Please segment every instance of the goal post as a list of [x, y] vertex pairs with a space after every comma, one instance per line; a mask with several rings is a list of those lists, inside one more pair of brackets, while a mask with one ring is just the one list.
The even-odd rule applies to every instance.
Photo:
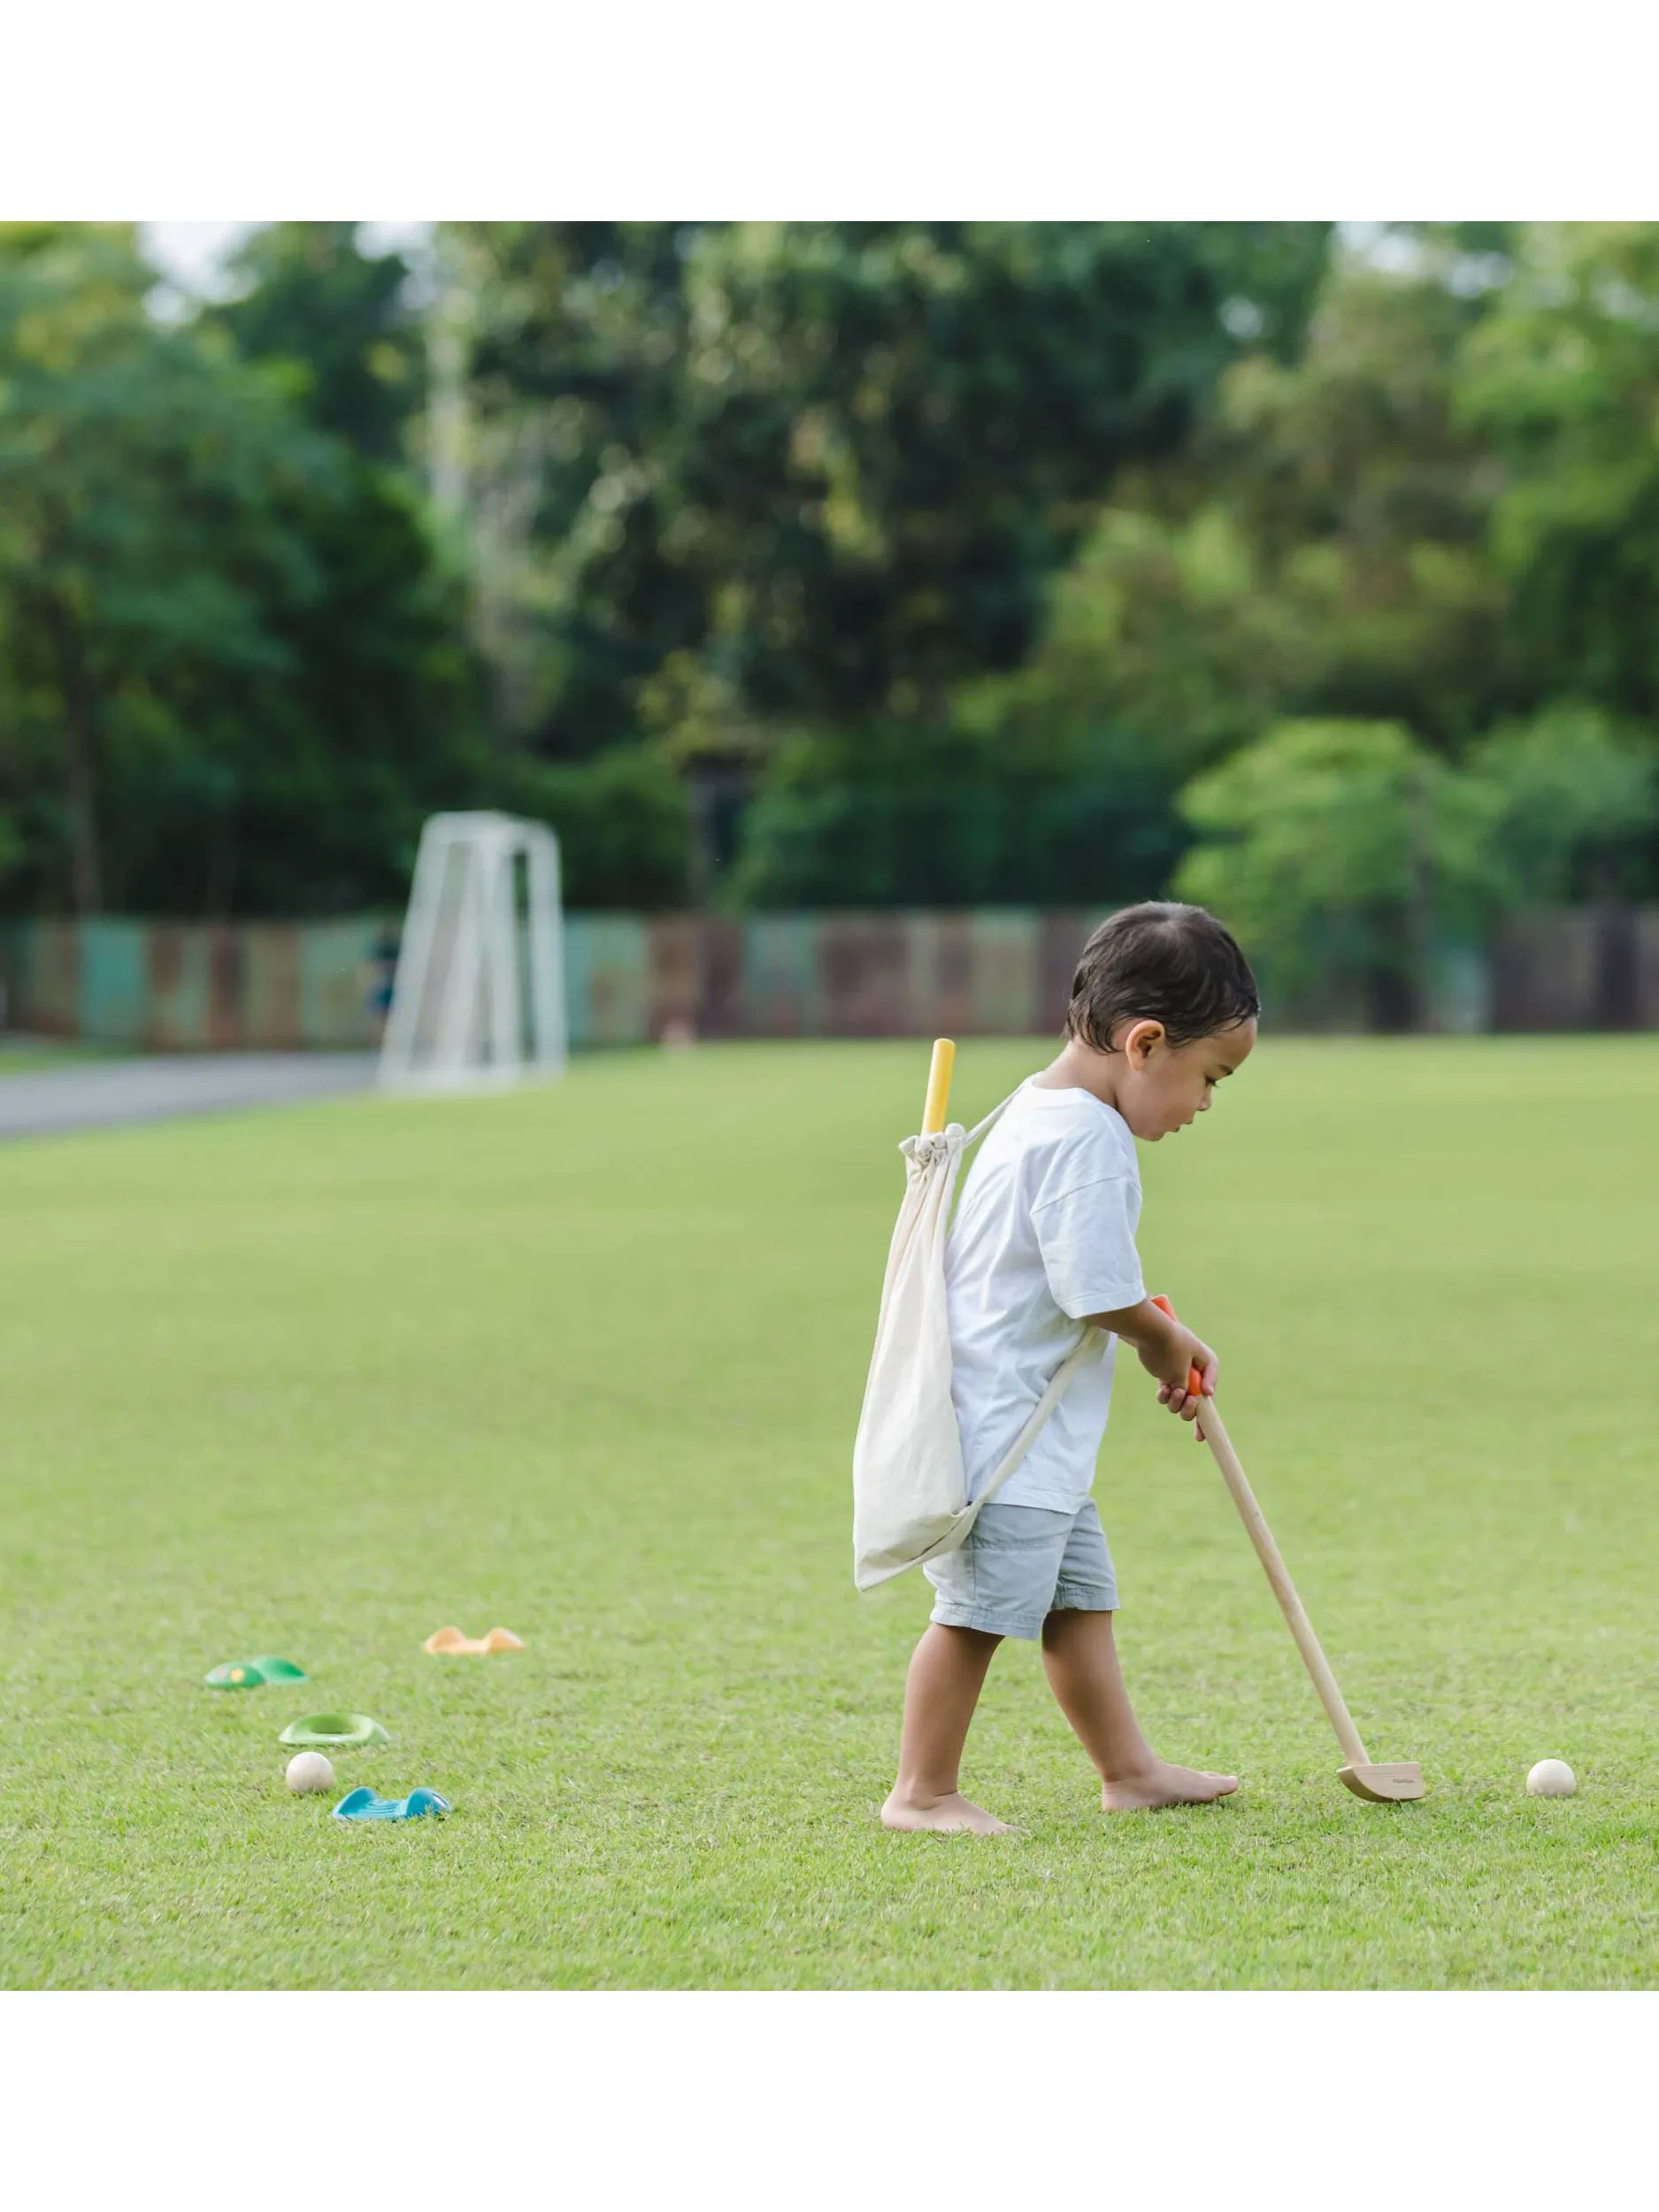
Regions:
[[455, 812], [433, 815], [423, 826], [380, 1056], [379, 1081], [392, 1089], [494, 1087], [562, 1074], [566, 1056], [559, 855], [557, 838], [547, 826], [492, 812]]

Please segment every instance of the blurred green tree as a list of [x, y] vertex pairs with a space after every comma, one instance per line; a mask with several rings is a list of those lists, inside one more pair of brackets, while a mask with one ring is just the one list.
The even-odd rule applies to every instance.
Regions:
[[1289, 1001], [1325, 1010], [1346, 998], [1363, 1003], [1373, 1026], [1405, 1029], [1420, 1018], [1437, 945], [1475, 938], [1501, 913], [1605, 889], [1653, 810], [1655, 764], [1632, 739], [1596, 711], [1560, 706], [1531, 720], [1502, 726], [1471, 749], [1463, 766], [1448, 764], [1397, 723], [1287, 720], [1193, 781], [1181, 795], [1180, 810], [1201, 840], [1181, 862], [1176, 879], [1180, 895], [1213, 908], [1234, 924]]
[[1659, 772], [1651, 729], [1617, 719], [1598, 708], [1561, 701], [1529, 718], [1500, 726], [1469, 749], [1463, 769], [1493, 820], [1488, 852], [1494, 908], [1517, 908], [1644, 895], [1649, 887], [1645, 851], [1651, 837]]
[[[1285, 932], [1394, 1019], [1420, 987], [1428, 938], [1518, 902], [1653, 894], [1659, 886], [1659, 655], [1646, 615], [1659, 583], [1659, 225], [1399, 225], [1387, 253], [1330, 249], [1325, 225], [557, 224], [444, 225], [426, 327], [400, 257], [365, 255], [352, 224], [271, 225], [242, 250], [238, 296], [180, 326], [157, 321], [130, 226], [0, 226], [0, 904], [207, 912], [319, 910], [400, 897], [419, 819], [435, 805], [521, 806], [563, 829], [574, 901], [661, 906], [694, 894], [693, 822], [727, 822], [745, 776], [757, 786], [725, 897], [762, 904], [1110, 902], [1167, 887], [1195, 834], [1187, 882], [1280, 886]], [[466, 546], [465, 581], [434, 549]], [[429, 461], [435, 507], [410, 470]]]
[[[1045, 578], [1075, 542], [1125, 462], [1175, 449], [1204, 409], [1221, 369], [1267, 331], [1292, 349], [1323, 262], [1327, 226], [1024, 224], [460, 226], [456, 242], [478, 303], [471, 380], [478, 534], [516, 515], [514, 597], [533, 619], [503, 626], [495, 650], [519, 667], [502, 695], [509, 718], [540, 749], [579, 755], [645, 729], [687, 749], [673, 704], [688, 691], [727, 699], [725, 718], [699, 717], [696, 744], [740, 753], [780, 734], [880, 724], [891, 739], [949, 720], [949, 687], [966, 672], [1018, 665], [1037, 631]], [[664, 681], [691, 659], [701, 675]]]
[[1052, 905], [1102, 906], [1127, 902], [1165, 883], [1186, 840], [1164, 788], [1148, 777], [1145, 754], [1109, 729], [1063, 748], [1014, 749], [969, 728], [886, 730], [879, 727], [840, 739], [795, 739], [781, 746], [745, 819], [741, 854], [726, 892], [734, 904], [756, 907]]
[[228, 273], [240, 288], [234, 297], [204, 312], [203, 326], [224, 329], [244, 360], [287, 363], [298, 373], [289, 387], [311, 421], [369, 461], [403, 461], [407, 428], [426, 401], [425, 338], [419, 312], [411, 301], [411, 271], [402, 254], [365, 254], [355, 222], [280, 222], [255, 228], [232, 257]]
[[156, 281], [127, 225], [0, 228], [0, 796], [22, 844], [4, 888], [13, 905], [181, 913], [332, 909], [400, 893], [420, 815], [476, 785], [480, 720], [454, 596], [434, 574], [421, 517], [406, 492], [304, 419], [293, 369], [241, 362], [222, 329], [159, 326], [146, 307]]
[[509, 756], [492, 771], [492, 787], [499, 805], [552, 826], [559, 835], [564, 902], [575, 910], [682, 909], [689, 902], [692, 854], [688, 797], [685, 785], [658, 749], [644, 744], [613, 747], [587, 761], [547, 761], [526, 752]]
[[1493, 554], [1514, 598], [1515, 649], [1535, 700], [1569, 694], [1659, 724], [1659, 634], [1651, 616], [1659, 583], [1659, 223], [1570, 223], [1519, 227], [1511, 273], [1462, 351], [1457, 399], [1463, 432], [1487, 440], [1507, 465], [1492, 532]]
[[1418, 269], [1391, 273], [1345, 253], [1333, 264], [1299, 359], [1286, 364], [1256, 354], [1226, 373], [1217, 415], [1170, 465], [1130, 472], [1072, 566], [1054, 584], [1046, 633], [1025, 669], [981, 699], [1015, 743], [1031, 728], [1108, 721], [1136, 735], [1162, 768], [1169, 789], [1286, 717], [1402, 720], [1447, 752], [1499, 714], [1532, 704], [1517, 664], [1506, 580], [1488, 553], [1488, 532], [1506, 475], [1478, 432], [1459, 419], [1457, 349], [1490, 302], [1450, 288], [1451, 248], [1423, 242]]
[[1038, 634], [1045, 580], [1070, 550], [1125, 464], [1175, 450], [1205, 410], [1222, 367], [1240, 351], [1223, 311], [1248, 308], [1251, 326], [1288, 314], [1290, 246], [1300, 243], [1304, 296], [1319, 268], [1325, 237], [1317, 225], [1277, 234], [1261, 303], [1242, 299], [1247, 256], [1225, 226], [994, 225], [738, 227], [710, 238], [690, 261], [692, 425], [680, 480], [721, 586], [708, 649], [761, 715], [786, 722], [844, 727], [877, 717], [895, 726], [944, 725], [950, 686], [966, 673], [1018, 666]]
[[1202, 840], [1179, 864], [1177, 890], [1224, 916], [1263, 960], [1273, 985], [1294, 1002], [1333, 1003], [1351, 994], [1362, 999], [1372, 1026], [1409, 1028], [1418, 1018], [1436, 928], [1476, 927], [1494, 889], [1488, 841], [1498, 812], [1494, 795], [1441, 762], [1400, 724], [1294, 719], [1281, 724], [1187, 787], [1180, 808]]

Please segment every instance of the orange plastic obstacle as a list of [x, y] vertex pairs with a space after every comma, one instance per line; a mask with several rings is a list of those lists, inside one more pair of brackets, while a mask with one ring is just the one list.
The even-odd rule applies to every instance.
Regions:
[[444, 1626], [434, 1632], [424, 1643], [423, 1649], [430, 1655], [482, 1655], [511, 1650], [520, 1650], [525, 1647], [520, 1639], [503, 1627], [495, 1627], [482, 1639], [467, 1638], [457, 1626]]

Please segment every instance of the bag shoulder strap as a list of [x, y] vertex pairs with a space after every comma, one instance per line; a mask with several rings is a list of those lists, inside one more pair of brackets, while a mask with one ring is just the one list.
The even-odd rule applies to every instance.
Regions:
[[926, 1162], [950, 1156], [959, 1159], [990, 1131], [1026, 1085], [1022, 1084], [970, 1130], [964, 1130], [961, 1123], [949, 1123], [943, 1131], [910, 1136], [902, 1140], [898, 1148], [908, 1157]]
[[965, 1152], [987, 1133], [1025, 1087], [1025, 1084], [1022, 1083], [977, 1125], [964, 1135], [962, 1149]]
[[1056, 1368], [1040, 1401], [1003, 1458], [993, 1472], [979, 1497], [973, 1502], [976, 1510], [993, 1501], [999, 1491], [1016, 1472], [1064, 1394], [1101, 1332], [1086, 1326], [1078, 1341]]

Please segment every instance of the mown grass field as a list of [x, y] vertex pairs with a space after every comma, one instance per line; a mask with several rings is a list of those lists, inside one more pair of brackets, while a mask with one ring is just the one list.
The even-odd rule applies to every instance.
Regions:
[[38, 1038], [0, 1034], [0, 1079], [12, 1074], [67, 1071], [81, 1065], [96, 1064], [127, 1056], [120, 1047]]
[[[998, 1655], [964, 1786], [1020, 1828], [1007, 1840], [887, 1836], [874, 1816], [890, 1780], [902, 1670], [930, 1594], [918, 1575], [861, 1599], [850, 1586], [848, 1462], [882, 1261], [926, 1063], [920, 1045], [733, 1047], [588, 1060], [559, 1088], [469, 1102], [355, 1102], [0, 1149], [0, 1455], [4, 1514], [0, 1786], [0, 1982], [29, 1986], [1653, 1986], [1659, 1982], [1659, 1488], [1646, 1386], [1656, 1347], [1659, 1040], [1319, 1044], [1266, 1040], [1205, 1122], [1144, 1155], [1146, 1271], [1221, 1348], [1230, 1425], [1376, 1758], [1419, 1757], [1432, 1793], [1414, 1808], [1366, 1807], [1336, 1785], [1339, 1755], [1214, 1468], [1125, 1364], [1097, 1488], [1125, 1592], [1120, 1645], [1148, 1733], [1167, 1756], [1240, 1771], [1240, 1794], [1208, 1811], [1107, 1819], [1029, 1646]], [[376, 1714], [393, 1741], [336, 1761], [342, 1787], [437, 1786], [457, 1807], [449, 1821], [353, 1832], [284, 1789], [278, 1730], [295, 1713], [343, 1705]], [[1041, 1047], [965, 1043], [955, 1106], [965, 1118], [1036, 1064]], [[214, 1662], [268, 1651], [305, 1664], [306, 1686], [224, 1696], [200, 1686]], [[434, 1661], [420, 1642], [443, 1623], [518, 1632], [518, 1657]], [[1529, 1801], [1521, 1778], [1546, 1753], [1578, 1768], [1575, 1801]]]

